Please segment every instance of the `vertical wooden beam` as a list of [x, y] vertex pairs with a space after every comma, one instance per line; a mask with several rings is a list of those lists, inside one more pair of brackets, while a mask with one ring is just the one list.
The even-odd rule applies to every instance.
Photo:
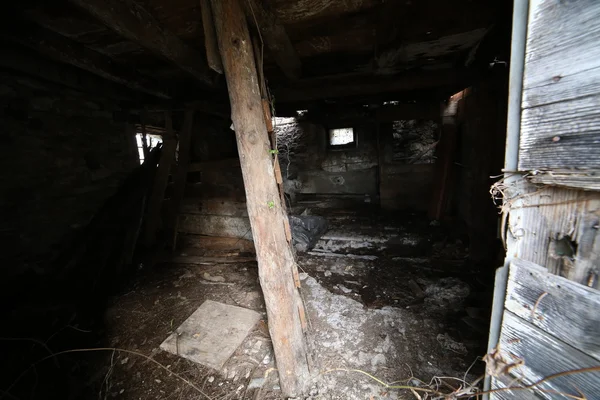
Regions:
[[166, 128], [167, 132], [163, 139], [162, 153], [156, 173], [153, 187], [148, 206], [144, 241], [147, 247], [155, 243], [156, 235], [160, 225], [160, 217], [162, 205], [175, 152], [176, 146], [176, 141], [173, 132], [171, 114], [170, 112], [165, 112]]
[[212, 9], [210, 4], [210, 0], [200, 0], [204, 38], [206, 52], [208, 64], [211, 69], [220, 74], [223, 74], [223, 67], [219, 52], [215, 29], [212, 14]]
[[183, 128], [179, 136], [179, 144], [178, 159], [176, 171], [174, 178], [174, 190], [171, 199], [168, 213], [165, 225], [165, 230], [167, 243], [173, 250], [176, 244], [178, 221], [178, 217], [182, 201], [184, 197], [185, 189], [187, 181], [187, 176], [190, 160], [190, 151], [194, 114], [194, 110], [186, 110], [184, 119]]
[[144, 156], [144, 160], [148, 158], [149, 153], [149, 149], [147, 137], [146, 125], [147, 115], [146, 110], [141, 110], [140, 115], [141, 130], [142, 136], [141, 141], [142, 139], [142, 147]]
[[295, 397], [303, 392], [309, 376], [306, 346], [300, 319], [297, 293], [293, 279], [294, 259], [291, 247], [286, 239], [284, 214], [278, 191], [262, 105], [255, 62], [253, 58], [252, 43], [243, 11], [237, 0], [213, 0], [212, 3], [218, 42], [227, 82], [247, 201], [248, 212], [258, 261], [259, 275], [267, 310], [269, 329], [274, 349], [283, 394], [287, 397]]
[[451, 194], [454, 175], [454, 164], [457, 139], [457, 127], [455, 117], [444, 117], [442, 122], [441, 135], [437, 148], [437, 159], [435, 164], [433, 196], [428, 216], [432, 219], [441, 219], [446, 211]]

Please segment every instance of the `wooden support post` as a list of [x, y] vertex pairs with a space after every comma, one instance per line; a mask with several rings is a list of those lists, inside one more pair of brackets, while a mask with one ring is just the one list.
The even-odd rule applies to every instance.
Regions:
[[299, 310], [297, 291], [294, 285], [293, 272], [295, 263], [291, 247], [287, 241], [284, 222], [287, 217], [284, 213], [278, 192], [270, 149], [268, 133], [265, 124], [256, 67], [253, 57], [252, 44], [243, 10], [237, 0], [213, 0], [212, 4], [218, 41], [228, 87], [237, 142], [247, 201], [248, 213], [251, 225], [259, 269], [259, 276], [266, 304], [269, 329], [274, 349], [283, 396], [294, 397], [303, 393], [309, 378], [307, 354]]
[[437, 157], [434, 176], [434, 191], [429, 213], [430, 219], [440, 219], [444, 216], [451, 194], [454, 175], [454, 165], [457, 135], [457, 127], [455, 117], [444, 117], [442, 122], [441, 135], [437, 148]]
[[173, 249], [175, 249], [177, 236], [178, 220], [179, 211], [183, 200], [187, 181], [187, 176], [190, 160], [190, 151], [194, 114], [194, 110], [187, 110], [185, 113], [183, 128], [179, 136], [179, 147], [177, 168], [174, 178], [174, 190], [170, 202], [169, 211], [166, 220], [165, 229], [167, 244]]
[[149, 153], [149, 149], [147, 137], [146, 126], [147, 115], [146, 110], [142, 110], [140, 113], [141, 132], [142, 134], [141, 141], [142, 139], [142, 147], [145, 161], [148, 157]]
[[151, 246], [156, 241], [156, 234], [159, 228], [162, 205], [175, 152], [176, 146], [176, 141], [173, 132], [171, 116], [171, 112], [165, 112], [165, 116], [167, 133], [163, 138], [163, 142], [162, 153], [156, 173], [153, 187], [148, 206], [144, 241], [147, 246]]

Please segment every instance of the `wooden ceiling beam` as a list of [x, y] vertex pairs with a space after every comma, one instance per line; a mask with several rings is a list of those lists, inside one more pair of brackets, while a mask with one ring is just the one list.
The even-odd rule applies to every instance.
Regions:
[[322, 99], [332, 99], [357, 96], [363, 96], [437, 88], [465, 84], [469, 81], [465, 71], [458, 71], [454, 69], [444, 69], [446, 70], [413, 71], [383, 79], [379, 78], [360, 76], [349, 76], [341, 78], [332, 77], [300, 80], [293, 86], [274, 88], [273, 93], [275, 98], [278, 103], [304, 102]]
[[6, 43], [0, 40], [3, 49], [2, 57], [0, 57], [0, 70], [9, 70], [3, 73], [11, 77], [22, 75], [34, 77], [54, 85], [57, 91], [60, 87], [66, 87], [81, 92], [97, 95], [127, 103], [149, 103], [150, 98], [144, 94], [132, 91], [121, 85], [114, 84], [88, 72], [72, 66], [45, 58], [31, 50], [21, 46], [17, 48], [14, 43]]
[[97, 52], [63, 36], [48, 30], [23, 21], [16, 23], [11, 23], [9, 33], [3, 31], [0, 36], [5, 40], [23, 45], [47, 57], [84, 70], [110, 81], [123, 85], [137, 91], [145, 93], [164, 99], [171, 99], [170, 95], [154, 81], [141, 75], [135, 69], [125, 67], [116, 63], [109, 57]]
[[215, 86], [216, 82], [214, 73], [209, 69], [206, 59], [203, 54], [187, 45], [173, 33], [162, 26], [150, 12], [135, 2], [130, 0], [68, 0], [90, 14], [119, 35], [147, 49], [155, 54], [160, 55], [191, 75], [206, 86]]
[[268, 8], [264, 1], [251, 0], [243, 1], [248, 20], [257, 28], [264, 43], [275, 61], [288, 79], [296, 80], [300, 78], [302, 67], [300, 59], [284, 27], [278, 21], [273, 11]]

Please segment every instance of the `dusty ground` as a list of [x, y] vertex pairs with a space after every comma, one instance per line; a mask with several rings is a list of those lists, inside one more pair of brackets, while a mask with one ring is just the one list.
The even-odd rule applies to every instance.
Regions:
[[[383, 387], [366, 373], [386, 382], [400, 381], [418, 385], [440, 375], [463, 378], [477, 356], [484, 353], [486, 336], [464, 310], [471, 303], [479, 305], [482, 288], [464, 264], [464, 253], [460, 244], [428, 228], [425, 234], [416, 234], [417, 229], [395, 228], [341, 216], [333, 219], [332, 228], [313, 253], [299, 256], [303, 294], [310, 325], [309, 346], [313, 359], [314, 381], [307, 399], [415, 399], [411, 393]], [[106, 315], [107, 345], [129, 350], [151, 357], [153, 362], [133, 353], [108, 353], [104, 365], [99, 366], [99, 374], [103, 375], [103, 387], [98, 398], [139, 399], [281, 399], [265, 316], [221, 371], [214, 371], [160, 350], [159, 344], [206, 299], [253, 309], [265, 315], [255, 262], [242, 263], [196, 265], [167, 264], [146, 273], [123, 294], [114, 298]], [[224, 283], [205, 280], [206, 275], [224, 277]], [[475, 364], [468, 379], [473, 379], [482, 369]], [[408, 257], [410, 247], [418, 257]]]

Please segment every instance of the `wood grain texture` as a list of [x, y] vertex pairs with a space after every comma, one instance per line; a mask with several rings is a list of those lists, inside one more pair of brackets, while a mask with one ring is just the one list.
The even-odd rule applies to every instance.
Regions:
[[[515, 357], [524, 360], [524, 365], [511, 371], [511, 375], [515, 378], [521, 379], [522, 384], [531, 384], [553, 374], [588, 367], [598, 366], [598, 361], [595, 359], [548, 334], [513, 314], [509, 311], [505, 311], [503, 318], [503, 325], [500, 340], [500, 347], [505, 358], [509, 361]], [[600, 399], [600, 394], [597, 390], [600, 386], [600, 375], [596, 372], [576, 374], [557, 378], [543, 383], [536, 387], [540, 389], [577, 395], [576, 388], [586, 395], [589, 400]], [[555, 399], [563, 397], [555, 394], [538, 390], [535, 394], [544, 399]]]
[[194, 77], [203, 84], [209, 86], [214, 86], [214, 77], [207, 64], [206, 59], [203, 54], [188, 46], [173, 33], [162, 26], [150, 12], [132, 0], [68, 0], [77, 6], [86, 11], [104, 24], [113, 31], [158, 55], [167, 59]]
[[[522, 179], [509, 189], [511, 205], [508, 223], [509, 246], [507, 250], [508, 255], [546, 267], [550, 273], [557, 274], [587, 286], [591, 277], [597, 276], [600, 259], [598, 227], [600, 223], [600, 193], [590, 192], [546, 186], [539, 188]], [[571, 256], [564, 256], [556, 252], [556, 242], [564, 238], [573, 242], [577, 251]], [[598, 289], [598, 278], [590, 285]]]
[[522, 115], [519, 160], [519, 171], [577, 168], [586, 169], [600, 168], [600, 94], [586, 97], [524, 109]]
[[309, 380], [309, 375], [306, 345], [300, 317], [297, 290], [294, 284], [293, 274], [295, 261], [290, 244], [286, 241], [285, 222], [286, 216], [283, 211], [278, 191], [263, 110], [251, 39], [243, 10], [237, 0], [213, 0], [212, 4], [216, 31], [227, 83], [246, 196], [249, 217], [258, 261], [259, 277], [265, 300], [270, 335], [272, 340], [283, 396], [294, 397], [303, 393]]
[[[524, 83], [524, 89], [526, 90], [554, 83], [556, 87], [567, 93], [567, 97], [573, 96], [571, 91], [576, 90], [581, 86], [592, 83], [598, 87], [597, 72], [591, 72], [600, 66], [600, 47], [597, 43], [600, 39], [600, 3], [594, 0], [563, 1], [553, 0], [533, 0], [530, 4]], [[583, 76], [588, 76], [587, 82], [583, 79], [564, 79], [578, 75], [584, 72]]]
[[600, 292], [547, 272], [546, 268], [516, 258], [511, 264], [505, 304], [506, 309], [549, 334], [562, 341], [593, 357], [600, 363], [600, 311]]
[[534, 392], [530, 390], [506, 390], [507, 388], [512, 387], [519, 386], [513, 377], [504, 375], [497, 377], [493, 378], [491, 388], [498, 391], [489, 395], [492, 400], [513, 400], [517, 399], [522, 400], [539, 400], [540, 398], [536, 396]]
[[591, 169], [600, 168], [600, 45], [600, 2], [593, 0], [567, 1], [546, 0], [531, 1], [530, 9], [524, 79], [523, 106], [519, 160], [519, 170]]
[[541, 171], [534, 175], [528, 176], [528, 179], [535, 184], [543, 184], [555, 186], [560, 186], [570, 188], [577, 188], [587, 190], [591, 190], [600, 191], [600, 170], [593, 169], [589, 170], [570, 171], [568, 170], [563, 171], [559, 170], [547, 171]]

